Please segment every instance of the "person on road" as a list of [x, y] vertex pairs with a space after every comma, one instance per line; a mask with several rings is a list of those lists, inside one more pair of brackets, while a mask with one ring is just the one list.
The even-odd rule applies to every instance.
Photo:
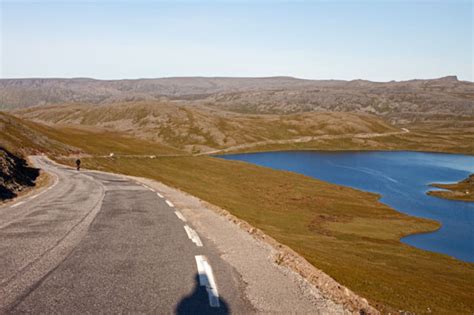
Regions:
[[81, 160], [79, 159], [76, 160], [77, 171], [81, 170], [80, 169]]

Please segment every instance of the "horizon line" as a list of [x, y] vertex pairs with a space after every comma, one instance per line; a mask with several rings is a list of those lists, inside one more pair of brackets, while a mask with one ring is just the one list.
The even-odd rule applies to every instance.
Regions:
[[374, 83], [386, 83], [403, 82], [416, 81], [437, 80], [451, 78], [457, 80], [455, 81], [474, 83], [474, 81], [468, 80], [460, 80], [457, 75], [450, 74], [444, 76], [428, 78], [416, 78], [401, 80], [377, 81], [359, 78], [355, 79], [316, 79], [297, 77], [289, 75], [259, 76], [182, 76], [174, 76], [152, 77], [121, 78], [107, 79], [80, 76], [76, 77], [4, 77], [6, 78], [1, 77], [0, 80], [83, 80], [106, 81], [128, 81], [149, 80], [172, 79], [271, 79], [282, 78], [305, 81], [342, 81], [347, 82], [362, 81]]

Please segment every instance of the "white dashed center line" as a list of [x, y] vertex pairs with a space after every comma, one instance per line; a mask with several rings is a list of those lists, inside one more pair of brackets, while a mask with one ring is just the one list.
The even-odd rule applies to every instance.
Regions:
[[209, 303], [211, 307], [219, 307], [220, 305], [219, 300], [219, 296], [212, 269], [205, 256], [199, 255], [195, 256], [199, 277], [200, 286], [205, 286], [208, 294], [209, 299]]
[[151, 191], [154, 191], [152, 188], [144, 184], [142, 184], [143, 187]]
[[203, 245], [198, 235], [195, 230], [186, 225], [185, 224], [184, 228], [188, 236], [188, 238], [192, 240], [192, 242], [196, 244], [196, 246], [200, 247], [204, 246]]
[[157, 193], [157, 196], [161, 198], [164, 198], [163, 195], [162, 195], [159, 193]]
[[166, 203], [167, 203], [169, 207], [174, 207], [173, 203], [167, 200], [166, 199]]
[[181, 220], [184, 222], [186, 222], [186, 219], [185, 218], [180, 211], [175, 211], [176, 216]]

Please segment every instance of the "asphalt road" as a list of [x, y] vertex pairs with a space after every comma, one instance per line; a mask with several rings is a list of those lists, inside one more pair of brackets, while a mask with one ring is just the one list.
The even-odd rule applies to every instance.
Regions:
[[218, 249], [210, 242], [201, 237], [178, 209], [161, 195], [159, 191], [122, 177], [100, 173], [74, 170], [56, 165], [42, 157], [33, 157], [34, 164], [55, 176], [55, 183], [49, 188], [0, 209], [0, 313], [138, 313], [217, 314], [237, 313], [247, 314], [255, 311], [243, 292], [245, 287], [238, 272], [220, 257]]

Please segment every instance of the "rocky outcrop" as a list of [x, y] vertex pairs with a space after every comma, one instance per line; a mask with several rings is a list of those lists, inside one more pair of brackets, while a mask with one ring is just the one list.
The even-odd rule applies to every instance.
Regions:
[[35, 185], [35, 180], [39, 175], [39, 169], [28, 167], [25, 160], [11, 153], [0, 146], [0, 201], [13, 198], [21, 191], [27, 188]]
[[469, 175], [469, 177], [462, 181], [460, 182], [463, 183], [468, 184], [474, 186], [474, 174], [470, 174], [472, 175]]

